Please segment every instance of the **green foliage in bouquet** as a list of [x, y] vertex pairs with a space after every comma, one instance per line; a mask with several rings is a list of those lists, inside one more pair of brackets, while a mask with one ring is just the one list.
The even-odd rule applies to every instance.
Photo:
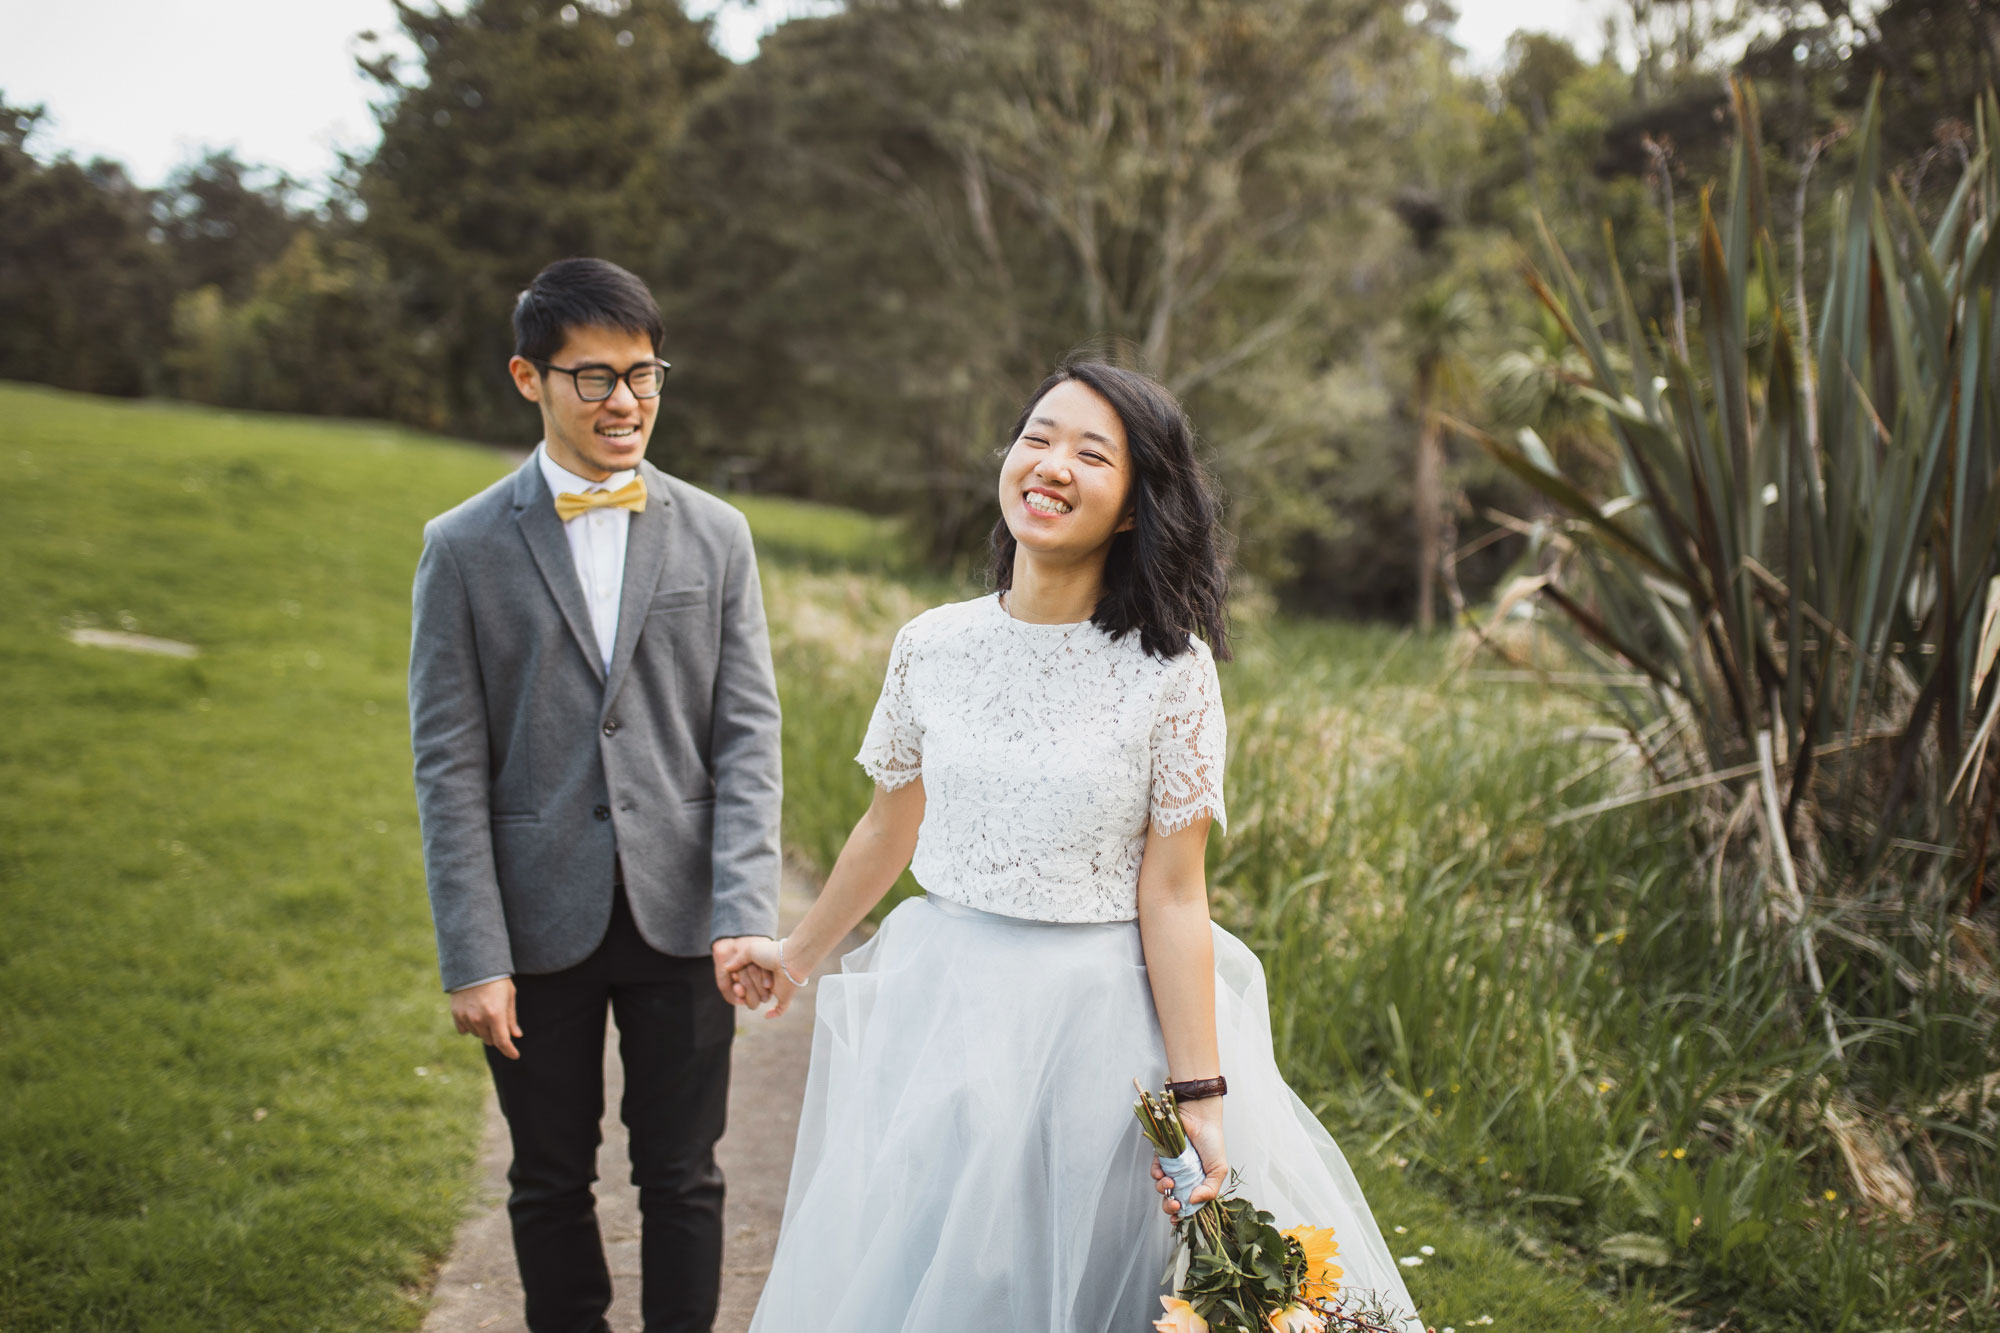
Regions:
[[1272, 1316], [1298, 1302], [1307, 1271], [1306, 1258], [1299, 1243], [1278, 1231], [1273, 1214], [1255, 1207], [1250, 1201], [1225, 1194], [1179, 1227], [1190, 1252], [1189, 1267], [1178, 1292], [1213, 1329], [1245, 1328], [1260, 1333], [1269, 1327]]

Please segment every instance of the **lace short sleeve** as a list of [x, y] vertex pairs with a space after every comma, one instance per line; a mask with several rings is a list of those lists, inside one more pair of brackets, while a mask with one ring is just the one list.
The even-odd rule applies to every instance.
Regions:
[[1223, 782], [1226, 752], [1226, 724], [1217, 674], [1211, 653], [1198, 640], [1179, 661], [1163, 689], [1156, 711], [1151, 736], [1150, 819], [1163, 836], [1182, 830], [1204, 815], [1211, 816], [1219, 828], [1226, 830]]
[[912, 648], [910, 627], [906, 625], [896, 636], [885, 681], [856, 760], [876, 783], [886, 790], [895, 790], [921, 775], [923, 730], [914, 706], [910, 681]]

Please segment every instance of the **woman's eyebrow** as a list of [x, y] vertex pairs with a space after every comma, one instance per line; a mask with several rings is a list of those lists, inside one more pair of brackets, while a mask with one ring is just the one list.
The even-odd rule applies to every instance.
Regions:
[[[1060, 423], [1050, 418], [1042, 416], [1035, 416], [1030, 418], [1029, 425], [1060, 429]], [[1083, 438], [1101, 443], [1107, 446], [1115, 447], [1114, 443], [1108, 436], [1092, 431], [1085, 430], [1082, 434]]]

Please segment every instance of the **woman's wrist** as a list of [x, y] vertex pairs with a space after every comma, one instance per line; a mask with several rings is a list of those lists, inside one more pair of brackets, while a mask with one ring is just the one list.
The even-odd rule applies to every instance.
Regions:
[[799, 951], [788, 947], [792, 937], [786, 936], [777, 940], [777, 956], [780, 968], [788, 982], [797, 987], [803, 987], [810, 984], [813, 972], [813, 964], [801, 957]]

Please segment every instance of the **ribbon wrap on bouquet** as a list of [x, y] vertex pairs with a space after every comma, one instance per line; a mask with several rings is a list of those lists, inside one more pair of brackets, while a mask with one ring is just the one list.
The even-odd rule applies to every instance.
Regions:
[[1173, 1196], [1182, 1207], [1176, 1220], [1192, 1217], [1203, 1205], [1189, 1206], [1189, 1197], [1194, 1189], [1204, 1181], [1206, 1174], [1195, 1145], [1191, 1141], [1181, 1153], [1173, 1157], [1159, 1157], [1161, 1167], [1173, 1183]]

